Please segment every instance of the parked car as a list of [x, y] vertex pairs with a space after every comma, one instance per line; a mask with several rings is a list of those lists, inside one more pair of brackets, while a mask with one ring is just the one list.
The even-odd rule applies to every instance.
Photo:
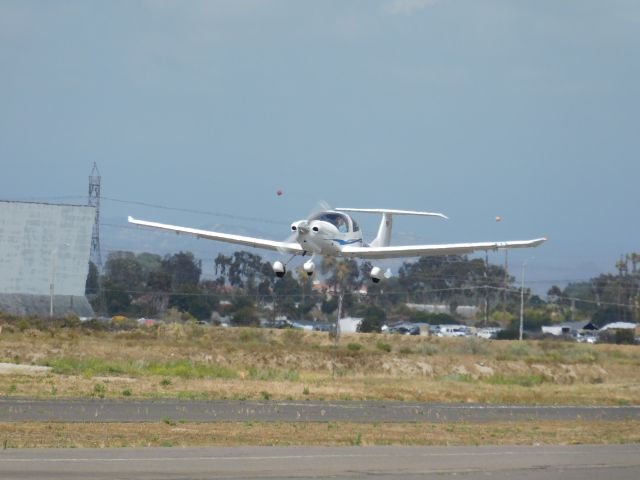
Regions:
[[598, 337], [597, 333], [589, 332], [578, 332], [576, 335], [576, 341], [579, 343], [584, 343], [593, 344], [597, 342], [598, 338]]
[[498, 332], [499, 332], [503, 329], [496, 327], [484, 327], [486, 328], [481, 328], [477, 329], [476, 334], [477, 337], [488, 339], [493, 339], [497, 338]]
[[396, 333], [404, 335], [420, 335], [420, 329], [417, 325], [403, 324], [400, 325], [396, 325], [388, 328], [388, 333]]
[[470, 335], [470, 329], [465, 325], [440, 325], [436, 334], [439, 337], [461, 337]]

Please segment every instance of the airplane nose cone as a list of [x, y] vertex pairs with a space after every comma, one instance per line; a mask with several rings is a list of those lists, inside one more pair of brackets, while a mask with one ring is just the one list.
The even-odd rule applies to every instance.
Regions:
[[307, 234], [309, 231], [309, 226], [307, 222], [300, 222], [297, 226], [297, 232], [300, 234]]

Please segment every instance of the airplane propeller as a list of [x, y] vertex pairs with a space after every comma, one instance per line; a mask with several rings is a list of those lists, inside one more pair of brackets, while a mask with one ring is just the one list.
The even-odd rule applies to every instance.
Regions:
[[[284, 243], [292, 243], [297, 242], [299, 235], [308, 233], [310, 229], [309, 223], [311, 218], [324, 211], [333, 210], [327, 201], [320, 200], [316, 204], [306, 217], [307, 219], [296, 222], [291, 226], [293, 231], [285, 240]], [[279, 253], [284, 254], [289, 253], [283, 248], [278, 248]]]

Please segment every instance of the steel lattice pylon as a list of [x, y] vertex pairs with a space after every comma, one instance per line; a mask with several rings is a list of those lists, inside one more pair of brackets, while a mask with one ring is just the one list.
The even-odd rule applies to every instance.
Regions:
[[92, 170], [89, 177], [88, 205], [95, 207], [96, 211], [94, 224], [92, 234], [90, 259], [96, 266], [101, 273], [102, 269], [102, 263], [99, 232], [100, 214], [100, 199], [101, 177], [96, 163], [94, 162]]
[[95, 219], [92, 232], [90, 260], [96, 267], [98, 272], [98, 313], [104, 315], [106, 311], [106, 302], [102, 285], [102, 258], [101, 254], [99, 230], [100, 220], [100, 199], [101, 177], [96, 163], [94, 162], [89, 178], [88, 205], [95, 207]]

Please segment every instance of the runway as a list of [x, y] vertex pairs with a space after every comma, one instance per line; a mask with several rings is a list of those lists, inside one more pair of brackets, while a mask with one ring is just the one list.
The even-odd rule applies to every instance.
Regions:
[[640, 445], [590, 445], [589, 446], [523, 447], [349, 447], [345, 448], [307, 447], [173, 448], [117, 449], [79, 449], [67, 450], [49, 449], [0, 451], [0, 478], [7, 480], [78, 479], [209, 479], [231, 478], [237, 479], [276, 478], [298, 479], [309, 478], [321, 479], [330, 478], [374, 478], [378, 480], [401, 478], [406, 480], [455, 477], [472, 480], [490, 477], [500, 479], [524, 478], [534, 480], [562, 478], [568, 480], [588, 480], [606, 478], [629, 480], [640, 478]]
[[158, 401], [93, 400], [79, 399], [42, 400], [11, 398], [0, 399], [0, 422], [44, 421], [67, 422], [157, 422], [169, 419], [177, 421], [202, 422], [241, 421], [296, 422], [334, 422], [339, 421], [362, 422], [420, 422], [439, 423], [467, 421], [475, 423], [538, 420], [590, 420], [613, 421], [640, 420], [640, 406], [532, 406], [510, 405], [444, 404], [374, 401], [241, 401], [231, 400], [197, 401], [166, 400]]

